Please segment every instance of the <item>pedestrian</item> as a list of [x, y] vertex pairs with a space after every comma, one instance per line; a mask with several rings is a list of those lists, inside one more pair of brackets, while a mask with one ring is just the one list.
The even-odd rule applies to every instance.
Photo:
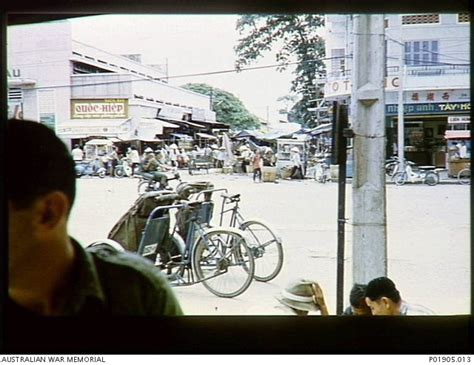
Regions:
[[258, 177], [259, 182], [262, 182], [262, 177], [263, 159], [261, 153], [262, 152], [257, 151], [254, 156], [252, 160], [253, 172], [253, 181], [256, 182], [256, 178]]
[[[170, 316], [183, 314], [180, 306], [166, 278], [146, 259], [131, 253], [117, 251], [111, 248], [104, 248], [89, 252], [68, 233], [68, 225], [76, 191], [76, 182], [74, 162], [66, 147], [53, 131], [40, 123], [13, 119], [6, 122], [7, 140], [7, 150], [16, 150], [16, 154], [7, 154], [6, 188], [8, 205], [8, 246], [9, 256], [8, 269], [9, 285], [5, 311], [13, 322], [17, 319], [38, 316], [59, 316], [102, 317], [121, 315], [144, 316]], [[29, 172], [35, 179], [26, 179], [23, 165], [17, 163], [17, 159], [30, 161]], [[46, 160], [48, 168], [43, 168]], [[23, 148], [15, 149], [19, 144]]]
[[117, 147], [115, 146], [113, 146], [111, 151], [108, 156], [109, 164], [109, 175], [111, 176], [115, 176], [115, 168], [118, 164], [119, 158], [117, 151]]
[[132, 169], [132, 175], [133, 175], [137, 172], [138, 172], [140, 164], [140, 159], [139, 154], [135, 146], [131, 146], [130, 149], [128, 156], [129, 160], [131, 161]]
[[409, 304], [403, 300], [393, 281], [386, 277], [379, 277], [372, 280], [367, 284], [365, 295], [367, 304], [370, 308], [373, 315], [432, 315], [435, 313], [427, 308], [420, 305]]
[[84, 157], [84, 155], [83, 151], [77, 143], [74, 148], [71, 152], [73, 160], [76, 161], [82, 161]]
[[176, 144], [172, 144], [170, 147], [169, 152], [169, 156], [170, 162], [172, 167], [177, 167], [178, 165], [177, 161], [178, 155], [178, 148]]
[[303, 178], [302, 169], [302, 164], [299, 149], [296, 147], [292, 147], [290, 151], [290, 157], [292, 168], [290, 177], [292, 178], [290, 179], [301, 179]]
[[467, 148], [466, 144], [464, 140], [463, 140], [458, 144], [459, 152], [459, 158], [463, 159], [468, 158], [467, 152]]
[[219, 168], [223, 168], [226, 158], [227, 154], [226, 153], [225, 147], [221, 146], [219, 149], [217, 156], [217, 167]]

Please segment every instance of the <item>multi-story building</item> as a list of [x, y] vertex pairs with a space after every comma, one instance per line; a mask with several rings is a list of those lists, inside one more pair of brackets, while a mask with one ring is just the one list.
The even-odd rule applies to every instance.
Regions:
[[210, 131], [214, 127], [226, 127], [216, 123], [215, 114], [210, 108], [210, 97], [167, 84], [166, 76], [159, 68], [141, 64], [138, 55], [121, 56], [111, 54], [74, 40], [71, 25], [67, 20], [47, 23], [8, 27], [8, 64], [9, 108], [10, 116], [14, 115], [46, 124], [55, 130], [58, 136], [70, 146], [93, 137], [105, 137], [118, 141], [142, 140], [152, 142], [158, 140], [158, 136], [188, 127], [196, 132]]
[[[446, 14], [385, 14], [385, 39], [386, 77], [385, 110], [387, 133], [387, 155], [396, 152], [400, 69], [400, 57], [403, 63], [404, 134], [405, 156], [418, 164], [442, 167], [446, 166], [447, 154], [452, 144], [456, 143], [456, 138], [451, 138], [450, 129], [466, 129], [455, 133], [458, 139], [465, 139], [470, 154], [469, 130], [470, 126], [470, 21], [468, 13]], [[344, 100], [350, 106], [352, 61], [354, 40], [353, 15], [328, 15], [326, 21], [326, 31], [327, 77], [325, 87], [325, 100]]]

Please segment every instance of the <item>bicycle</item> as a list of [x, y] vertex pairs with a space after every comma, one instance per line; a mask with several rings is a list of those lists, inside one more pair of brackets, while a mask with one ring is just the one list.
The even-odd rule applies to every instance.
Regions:
[[[282, 268], [284, 256], [282, 243], [280, 238], [272, 231], [266, 223], [254, 219], [246, 221], [240, 212], [239, 201], [240, 203], [240, 194], [228, 195], [227, 189], [222, 188], [220, 189], [213, 189], [201, 191], [196, 197], [196, 199], [202, 194], [210, 194], [219, 191], [224, 191], [221, 195], [222, 199], [222, 204], [220, 212], [219, 226], [223, 226], [224, 215], [231, 211], [229, 226], [240, 230], [246, 233], [247, 243], [252, 253], [255, 263], [255, 269], [254, 278], [258, 281], [267, 282], [275, 278], [280, 272]], [[225, 204], [234, 204], [231, 208], [225, 209]]]
[[407, 162], [404, 172], [398, 172], [393, 175], [392, 180], [397, 186], [403, 185], [407, 182], [415, 183], [416, 182], [421, 182], [426, 184], [430, 186], [436, 186], [439, 182], [439, 175], [434, 166], [419, 166], [417, 171], [413, 171], [414, 163]]
[[470, 185], [471, 181], [471, 172], [470, 167], [460, 170], [457, 176], [458, 182], [462, 185]]
[[[207, 221], [210, 219], [209, 213], [212, 209], [212, 202], [196, 201], [157, 207], [152, 211], [147, 220], [140, 242], [137, 253], [152, 260], [158, 268], [162, 270], [170, 282], [170, 286], [186, 286], [201, 283], [212, 293], [220, 297], [231, 298], [242, 294], [250, 285], [252, 281], [255, 267], [252, 253], [248, 246], [244, 235], [241, 231], [231, 228], [209, 228]], [[187, 229], [185, 241], [176, 231], [176, 223], [172, 232], [169, 236], [168, 243], [163, 243], [163, 235], [169, 234], [170, 211], [175, 209], [181, 213], [186, 211], [191, 213], [185, 222]]]

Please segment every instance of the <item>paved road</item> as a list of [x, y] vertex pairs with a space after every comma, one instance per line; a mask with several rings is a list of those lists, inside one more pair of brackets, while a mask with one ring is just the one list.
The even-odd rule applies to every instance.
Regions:
[[[285, 246], [285, 263], [281, 274], [270, 283], [253, 282], [249, 289], [241, 296], [231, 299], [218, 298], [209, 292], [200, 284], [175, 289], [186, 313], [200, 315], [265, 314], [284, 314], [274, 307], [278, 304], [274, 297], [290, 279], [298, 277], [310, 278], [319, 281], [324, 290], [330, 312], [335, 313], [336, 303], [337, 183], [319, 184], [309, 180], [253, 184], [250, 176], [242, 175], [205, 174], [190, 176], [183, 172], [185, 181], [211, 180], [216, 187], [226, 187], [232, 192], [242, 193], [242, 209], [246, 216], [263, 218], [279, 232]], [[433, 187], [418, 185], [395, 186], [387, 185], [388, 259], [388, 274], [397, 284], [405, 300], [427, 306], [439, 314], [467, 314], [470, 309], [470, 226], [469, 186], [451, 185], [440, 185]], [[137, 179], [83, 178], [78, 180], [77, 201], [73, 210], [70, 228], [71, 233], [84, 244], [106, 237], [110, 229], [136, 198]], [[347, 211], [349, 222], [346, 228], [345, 292], [347, 298], [352, 282], [351, 186], [347, 185]]]

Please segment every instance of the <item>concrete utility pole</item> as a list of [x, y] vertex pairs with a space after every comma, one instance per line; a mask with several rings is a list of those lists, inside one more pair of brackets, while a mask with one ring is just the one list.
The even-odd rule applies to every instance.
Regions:
[[399, 69], [399, 78], [398, 101], [398, 113], [397, 134], [398, 138], [397, 143], [399, 163], [399, 170], [400, 172], [404, 171], [405, 166], [404, 159], [404, 93], [403, 89], [405, 80], [404, 78], [405, 76], [404, 51], [404, 44], [402, 41], [400, 46]]
[[353, 191], [353, 283], [366, 283], [376, 277], [385, 276], [387, 272], [386, 215], [385, 178], [384, 168], [386, 139], [385, 130], [384, 73], [384, 15], [355, 15], [354, 20], [354, 70], [352, 82], [353, 88], [352, 96], [354, 144], [354, 172], [352, 185]]

